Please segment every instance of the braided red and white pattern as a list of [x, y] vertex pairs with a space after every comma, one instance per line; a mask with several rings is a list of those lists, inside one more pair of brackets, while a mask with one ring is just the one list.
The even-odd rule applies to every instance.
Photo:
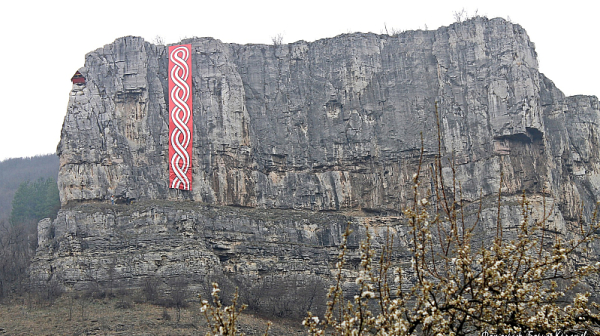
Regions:
[[169, 128], [170, 188], [174, 188], [186, 190], [191, 190], [191, 161], [192, 123], [191, 100], [190, 96], [191, 88], [191, 79], [190, 75], [191, 65], [190, 53], [191, 49], [191, 45], [181, 45], [169, 47], [169, 105], [170, 109], [169, 116], [170, 123]]

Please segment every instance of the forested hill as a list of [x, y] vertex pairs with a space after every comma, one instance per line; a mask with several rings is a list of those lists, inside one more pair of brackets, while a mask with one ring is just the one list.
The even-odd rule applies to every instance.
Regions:
[[59, 161], [58, 157], [54, 154], [48, 154], [33, 157], [19, 158], [12, 158], [0, 162], [0, 222], [9, 218], [11, 210], [11, 204], [15, 193], [21, 183], [29, 180], [33, 182], [41, 178], [52, 178], [56, 180], [58, 175]]

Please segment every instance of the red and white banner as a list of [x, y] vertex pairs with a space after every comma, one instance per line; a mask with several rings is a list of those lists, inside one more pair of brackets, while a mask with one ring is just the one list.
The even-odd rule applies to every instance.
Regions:
[[168, 65], [169, 94], [169, 186], [176, 189], [191, 190], [192, 182], [192, 175], [191, 162], [193, 129], [192, 106], [192, 101], [191, 90], [192, 86], [191, 63], [191, 45], [169, 46], [169, 67]]

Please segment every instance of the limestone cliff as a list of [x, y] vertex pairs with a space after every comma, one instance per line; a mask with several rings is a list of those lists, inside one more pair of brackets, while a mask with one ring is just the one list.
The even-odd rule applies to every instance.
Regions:
[[[557, 230], [565, 231], [578, 215], [578, 204], [584, 203], [584, 215], [589, 216], [600, 192], [599, 130], [600, 116], [598, 98], [586, 96], [565, 97], [538, 69], [536, 52], [524, 29], [505, 20], [476, 18], [432, 31], [408, 31], [395, 36], [355, 33], [317, 41], [275, 45], [232, 45], [210, 38], [195, 38], [182, 41], [192, 45], [194, 123], [192, 192], [168, 189], [167, 48], [136, 37], [125, 37], [88, 54], [81, 72], [86, 78], [86, 85], [73, 85], [58, 151], [60, 158], [59, 186], [63, 207], [56, 221], [40, 223], [40, 244], [33, 270], [47, 278], [59, 273], [66, 283], [84, 282], [91, 268], [105, 281], [110, 269], [116, 269], [117, 278], [133, 281], [153, 273], [163, 276], [194, 275], [200, 280], [215, 272], [232, 276], [253, 277], [287, 272], [328, 276], [344, 222], [374, 222], [377, 233], [389, 227], [402, 235], [403, 227], [398, 217], [368, 217], [373, 214], [396, 216], [411, 194], [411, 178], [423, 146], [426, 168], [437, 152], [436, 103], [441, 127], [441, 152], [446, 166], [453, 159], [466, 202], [494, 196], [500, 190], [509, 199], [525, 190], [541, 208], [540, 194], [547, 198]], [[507, 203], [502, 213], [510, 219], [518, 218], [518, 208]], [[134, 205], [104, 205], [112, 194], [121, 202], [135, 199]], [[496, 206], [491, 203], [485, 210], [491, 223]]]

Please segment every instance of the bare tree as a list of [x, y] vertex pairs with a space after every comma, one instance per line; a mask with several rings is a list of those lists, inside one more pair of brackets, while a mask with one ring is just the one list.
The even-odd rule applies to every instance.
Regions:
[[386, 23], [384, 23], [384, 31], [381, 33], [385, 33], [385, 34], [393, 37], [396, 36], [400, 35], [403, 31], [404, 30], [393, 28], [395, 27], [390, 27], [389, 30]]
[[0, 222], [0, 299], [3, 297], [12, 293], [21, 293], [27, 289], [28, 279], [27, 269], [34, 254], [37, 243], [37, 231], [34, 223], [24, 223], [17, 225], [10, 225], [6, 219]]
[[170, 292], [170, 304], [176, 308], [177, 316], [177, 322], [179, 322], [181, 317], [181, 309], [187, 307], [188, 303], [187, 301], [188, 295], [188, 281], [184, 278], [180, 276], [173, 279], [169, 282]]
[[155, 276], [147, 276], [142, 282], [142, 287], [141, 289], [143, 294], [146, 301], [155, 304], [159, 302], [159, 293], [160, 279]]
[[464, 8], [459, 11], [455, 11], [453, 14], [454, 20], [459, 23], [465, 21], [468, 17], [466, 10]]
[[271, 38], [272, 42], [274, 46], [278, 46], [283, 44], [283, 34], [280, 33], [272, 37]]
[[165, 45], [165, 42], [163, 37], [159, 35], [156, 35], [153, 41], [154, 44], [159, 45]]

